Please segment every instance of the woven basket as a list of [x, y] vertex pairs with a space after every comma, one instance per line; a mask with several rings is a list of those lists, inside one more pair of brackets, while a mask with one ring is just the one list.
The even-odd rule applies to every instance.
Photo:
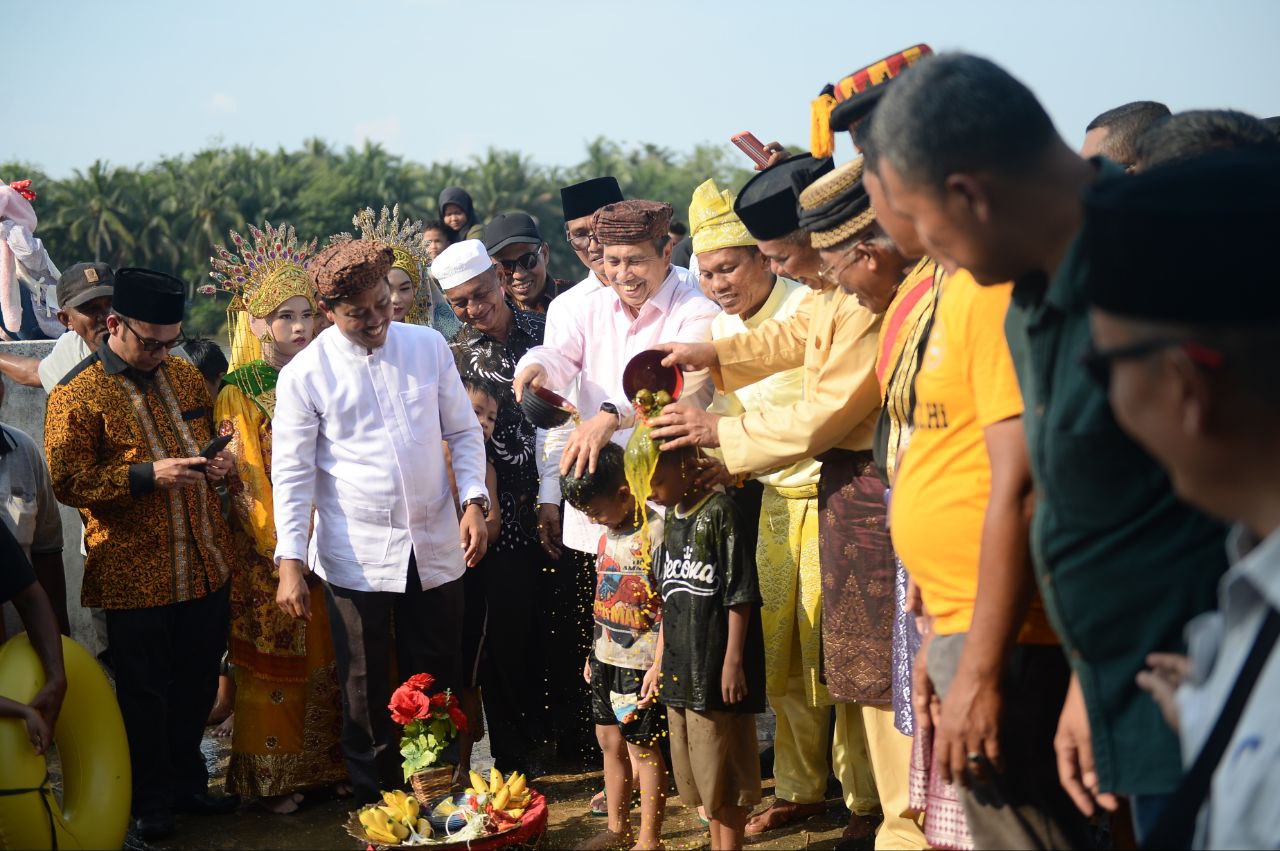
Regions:
[[421, 806], [426, 807], [435, 803], [443, 796], [450, 793], [452, 788], [453, 766], [442, 766], [417, 772], [411, 775], [409, 779], [415, 797]]

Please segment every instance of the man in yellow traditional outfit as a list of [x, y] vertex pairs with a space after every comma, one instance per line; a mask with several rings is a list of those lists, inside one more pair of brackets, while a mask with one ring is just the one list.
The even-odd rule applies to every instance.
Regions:
[[[886, 708], [891, 696], [890, 634], [893, 608], [893, 557], [885, 523], [884, 488], [876, 474], [870, 450], [881, 397], [874, 370], [880, 320], [824, 275], [796, 314], [784, 322], [768, 322], [748, 332], [706, 344], [664, 344], [669, 363], [692, 369], [710, 368], [720, 390], [736, 389], [783, 370], [804, 366], [803, 396], [797, 403], [768, 416], [752, 410], [739, 417], [722, 417], [684, 405], [669, 406], [655, 422], [654, 438], [665, 438], [664, 451], [685, 445], [720, 446], [731, 474], [778, 468], [814, 456], [823, 462], [819, 483], [820, 560], [823, 585], [822, 632], [825, 682], [837, 705], [834, 761], [847, 791], [846, 802], [855, 816], [874, 814], [874, 796], [867, 796], [854, 774], [861, 748], [867, 748], [878, 781], [883, 771], [886, 781], [878, 796], [886, 820], [877, 837], [877, 847], [923, 848], [924, 840], [914, 822], [903, 816], [910, 742], [894, 729], [892, 712]], [[752, 180], [769, 182], [771, 192], [752, 191], [752, 204], [737, 203], [737, 212], [749, 224], [757, 211], [767, 231], [784, 236], [798, 229], [797, 194], [812, 178], [813, 159], [799, 158], [790, 181], [777, 177], [790, 161], [781, 162]], [[870, 820], [854, 818], [845, 834], [849, 841], [869, 834]], [[834, 213], [822, 197], [810, 214]], [[788, 193], [792, 199], [791, 216], [780, 228]]]
[[[829, 767], [831, 698], [821, 678], [820, 606], [822, 589], [818, 542], [818, 486], [820, 463], [810, 457], [778, 469], [752, 471], [750, 475], [764, 487], [756, 509], [759, 520], [755, 554], [762, 598], [767, 697], [776, 717], [774, 744], [775, 803], [748, 821], [747, 834], [759, 834], [823, 812]], [[752, 330], [769, 320], [784, 321], [795, 315], [809, 291], [803, 284], [773, 274], [752, 233], [733, 210], [734, 197], [708, 180], [695, 190], [689, 212], [693, 248], [704, 292], [725, 311], [712, 319], [712, 340], [719, 340]], [[709, 410], [718, 415], [736, 417], [750, 411], [772, 417], [803, 398], [803, 368], [781, 371], [729, 393], [718, 392]], [[846, 792], [867, 811], [876, 807], [874, 782], [862, 758], [852, 770], [840, 765], [837, 775], [858, 780]], [[721, 462], [704, 461], [726, 485], [733, 478]]]
[[228, 791], [260, 798], [264, 807], [279, 814], [297, 811], [302, 791], [343, 783], [347, 775], [339, 745], [341, 728], [340, 693], [323, 594], [313, 597], [311, 621], [294, 619], [276, 605], [277, 576], [274, 563], [276, 540], [271, 483], [271, 427], [279, 370], [312, 339], [315, 315], [314, 282], [303, 266], [315, 243], [299, 246], [292, 228], [266, 225], [264, 231], [250, 227], [251, 241], [232, 231], [232, 249], [220, 248], [211, 273], [219, 288], [233, 294], [228, 326], [242, 330], [233, 334], [232, 364], [214, 404], [219, 433], [233, 437], [229, 447], [237, 462], [229, 482], [232, 507], [242, 529], [252, 543], [253, 556], [232, 573], [230, 656], [236, 678], [235, 723], [227, 781]]

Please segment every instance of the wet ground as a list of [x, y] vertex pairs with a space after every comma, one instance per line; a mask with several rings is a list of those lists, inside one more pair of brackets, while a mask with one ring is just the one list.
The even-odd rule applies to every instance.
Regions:
[[[245, 804], [235, 815], [219, 817], [179, 816], [179, 831], [172, 839], [149, 847], [168, 849], [233, 849], [250, 848], [279, 849], [340, 849], [356, 851], [363, 846], [346, 834], [342, 827], [351, 808], [350, 802], [331, 798], [324, 800], [308, 800], [296, 814], [272, 815]], [[605, 827], [605, 819], [588, 814], [590, 798], [603, 787], [600, 771], [550, 775], [539, 778], [533, 785], [549, 800], [549, 825], [540, 847], [546, 849], [572, 849]], [[747, 842], [749, 847], [767, 849], [834, 848], [848, 817], [838, 800], [832, 801], [827, 814]], [[682, 807], [674, 796], [668, 800], [663, 835], [668, 849], [694, 849], [708, 847], [708, 836], [695, 811]], [[229, 740], [206, 737], [204, 747], [211, 770], [213, 791], [220, 792], [229, 754]], [[485, 739], [476, 746], [472, 764], [485, 773], [491, 763]], [[766, 796], [772, 791], [772, 780], [765, 783]], [[771, 799], [767, 797], [760, 807], [767, 805]]]

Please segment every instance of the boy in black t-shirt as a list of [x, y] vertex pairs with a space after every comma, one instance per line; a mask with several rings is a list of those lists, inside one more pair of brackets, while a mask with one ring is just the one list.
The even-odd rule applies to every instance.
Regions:
[[680, 796], [687, 807], [703, 806], [711, 825], [711, 846], [717, 849], [741, 849], [748, 812], [761, 800], [759, 759], [754, 714], [764, 710], [764, 665], [759, 592], [754, 559], [743, 544], [744, 520], [724, 492], [707, 490], [698, 483], [697, 450], [681, 449], [661, 453], [651, 481], [653, 500], [667, 508], [663, 546], [655, 560], [655, 575], [663, 601], [662, 626], [655, 672], [660, 672], [659, 699], [667, 706], [673, 770]]

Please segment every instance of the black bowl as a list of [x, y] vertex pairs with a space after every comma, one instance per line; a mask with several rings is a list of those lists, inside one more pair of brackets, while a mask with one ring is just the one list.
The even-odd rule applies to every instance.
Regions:
[[568, 422], [575, 410], [573, 405], [561, 396], [545, 388], [537, 388], [528, 385], [522, 394], [521, 408], [527, 420], [536, 427], [546, 429], [556, 428]]

